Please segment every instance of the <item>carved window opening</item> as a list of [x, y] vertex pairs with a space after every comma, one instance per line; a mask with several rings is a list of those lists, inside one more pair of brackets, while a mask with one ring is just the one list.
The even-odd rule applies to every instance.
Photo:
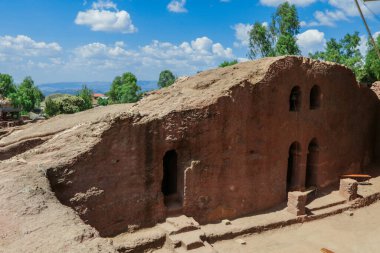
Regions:
[[294, 191], [297, 186], [297, 175], [300, 171], [299, 166], [300, 168], [301, 152], [301, 148], [299, 143], [297, 142], [293, 142], [290, 147], [289, 150], [288, 162], [287, 175], [287, 185], [286, 189], [288, 193], [288, 191]]
[[295, 86], [291, 91], [289, 101], [289, 109], [290, 111], [294, 111], [296, 112], [300, 111], [301, 105], [301, 90], [299, 86]]
[[316, 85], [312, 87], [310, 94], [310, 109], [313, 110], [320, 108], [321, 104], [321, 100], [322, 96], [321, 94], [320, 87]]

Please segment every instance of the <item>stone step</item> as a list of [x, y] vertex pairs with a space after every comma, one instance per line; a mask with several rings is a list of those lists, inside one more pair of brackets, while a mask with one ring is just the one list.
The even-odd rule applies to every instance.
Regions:
[[196, 231], [192, 231], [169, 236], [168, 239], [171, 243], [173, 245], [178, 248], [181, 247], [186, 250], [190, 250], [197, 249], [201, 247], [204, 247], [205, 245], [202, 239], [200, 238], [204, 237], [204, 233], [200, 230], [194, 230]]
[[322, 197], [317, 198], [311, 202], [307, 205], [306, 206], [307, 209], [312, 212], [319, 210], [324, 209], [342, 204], [343, 204], [346, 202], [345, 198], [340, 195], [339, 192], [332, 192], [332, 193]]
[[165, 232], [160, 229], [152, 228], [154, 229], [150, 229], [142, 230], [132, 233], [124, 233], [117, 236], [112, 239], [113, 245], [118, 252], [144, 252], [144, 250], [152, 248], [160, 248], [164, 246], [166, 240], [166, 236]]
[[196, 249], [191, 250], [187, 250], [183, 248], [179, 248], [174, 251], [176, 253], [218, 253], [218, 251], [217, 251], [211, 247], [211, 248], [204, 246]]
[[159, 225], [163, 230], [167, 232], [168, 235], [173, 235], [191, 231], [196, 230], [198, 230], [200, 227], [199, 223], [194, 220], [193, 218], [185, 216], [186, 215], [180, 215], [182, 216], [175, 217], [171, 217], [166, 219], [166, 222]]
[[324, 208], [324, 209], [313, 210], [311, 216], [315, 218], [323, 218], [332, 215], [336, 214], [341, 213], [351, 208], [351, 205], [348, 203], [342, 203], [344, 204], [340, 204]]

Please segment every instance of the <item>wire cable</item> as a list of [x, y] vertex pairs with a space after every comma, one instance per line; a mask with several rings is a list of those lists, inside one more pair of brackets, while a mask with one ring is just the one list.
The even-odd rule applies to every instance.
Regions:
[[370, 11], [374, 18], [379, 24], [380, 22], [380, 17], [368, 7], [364, 0], [361, 0], [361, 1], [366, 8]]

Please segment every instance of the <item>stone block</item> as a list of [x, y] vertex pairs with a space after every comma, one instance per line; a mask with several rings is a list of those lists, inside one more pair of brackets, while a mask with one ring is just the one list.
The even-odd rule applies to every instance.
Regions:
[[356, 180], [347, 178], [348, 179], [341, 179], [340, 182], [339, 192], [341, 196], [343, 196], [348, 202], [357, 198], [357, 194], [358, 184]]
[[290, 206], [288, 206], [287, 209], [288, 212], [294, 215], [298, 216], [305, 215], [306, 213], [305, 208], [298, 208]]
[[294, 200], [300, 202], [306, 202], [307, 198], [307, 193], [296, 191], [292, 191], [294, 192], [288, 192], [288, 200]]
[[307, 198], [307, 193], [294, 191], [295, 192], [288, 192], [288, 196], [287, 209], [288, 212], [297, 216], [304, 215], [305, 215], [306, 212], [305, 209]]

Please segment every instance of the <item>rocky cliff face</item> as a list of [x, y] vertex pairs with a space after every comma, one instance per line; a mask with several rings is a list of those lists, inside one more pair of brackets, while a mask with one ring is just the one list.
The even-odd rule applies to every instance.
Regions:
[[[107, 107], [74, 116], [65, 116], [50, 120], [32, 129], [27, 127], [9, 135], [0, 141], [3, 149], [36, 138], [45, 138], [32, 149], [22, 154], [15, 153], [0, 165], [1, 178], [13, 178], [3, 181], [0, 189], [3, 203], [8, 202], [15, 211], [22, 201], [30, 204], [27, 193], [16, 197], [13, 193], [24, 190], [31, 178], [44, 183], [35, 184], [43, 191], [34, 194], [43, 202], [40, 208], [31, 203], [29, 210], [37, 209], [34, 219], [43, 219], [43, 212], [51, 213], [52, 218], [44, 222], [63, 234], [62, 224], [67, 224], [68, 229], [87, 231], [81, 240], [97, 237], [97, 231], [102, 236], [112, 236], [119, 233], [153, 225], [172, 214], [185, 214], [202, 223], [214, 222], [226, 218], [234, 218], [270, 208], [284, 201], [288, 187], [300, 189], [313, 185], [323, 187], [336, 182], [343, 173], [358, 172], [374, 159], [378, 98], [370, 89], [359, 87], [351, 71], [339, 65], [319, 62], [299, 57], [278, 57], [243, 63], [225, 68], [207, 71], [176, 83], [171, 87], [154, 92], [135, 105]], [[312, 90], [316, 85], [319, 89], [317, 107], [311, 106]], [[293, 92], [294, 87], [297, 91], [297, 110], [291, 112]], [[60, 211], [60, 217], [54, 220], [54, 208]], [[174, 194], [167, 196], [166, 189], [174, 188]], [[173, 155], [170, 161], [165, 161], [169, 154]], [[163, 181], [174, 185], [163, 186]], [[25, 217], [25, 224], [32, 219]], [[14, 219], [24, 216], [18, 213]], [[7, 212], [12, 209], [2, 208]], [[35, 235], [41, 232], [30, 232]]]

